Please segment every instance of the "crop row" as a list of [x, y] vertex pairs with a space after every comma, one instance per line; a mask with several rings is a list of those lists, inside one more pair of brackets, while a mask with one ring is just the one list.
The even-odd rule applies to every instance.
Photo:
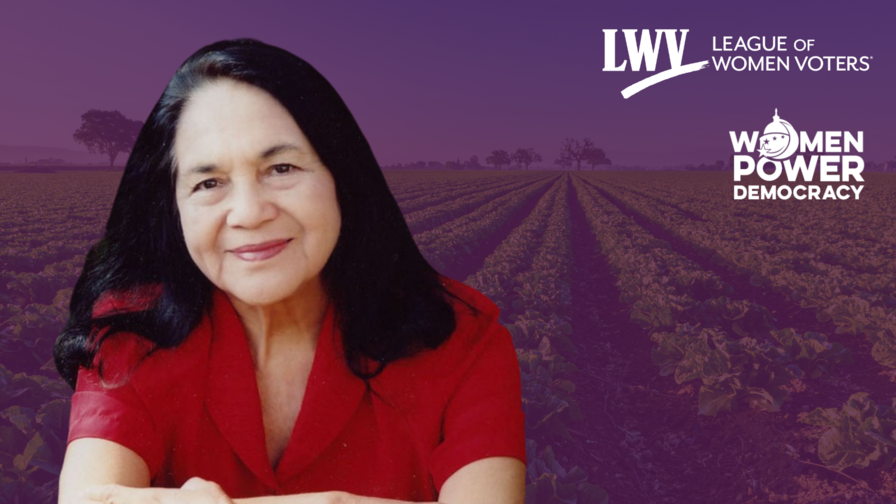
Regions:
[[502, 243], [486, 261], [483, 268], [467, 279], [466, 283], [488, 294], [502, 309], [502, 314], [513, 322], [506, 325], [512, 334], [520, 363], [527, 436], [528, 475], [532, 483], [527, 485], [526, 502], [536, 504], [560, 502], [580, 502], [586, 504], [598, 504], [607, 500], [607, 493], [587, 481], [587, 474], [577, 466], [568, 471], [559, 464], [551, 446], [537, 450], [550, 434], [572, 440], [567, 428], [569, 422], [583, 420], [581, 410], [573, 395], [575, 391], [574, 374], [578, 369], [564, 357], [577, 352], [569, 338], [571, 331], [568, 314], [570, 304], [569, 281], [571, 258], [567, 176], [563, 176], [541, 199], [531, 214]]
[[892, 256], [892, 248], [865, 240], [833, 241], [826, 235], [821, 235], [780, 223], [767, 221], [757, 222], [729, 216], [723, 213], [706, 212], [707, 220], [698, 222], [682, 212], [668, 209], [669, 204], [661, 197], [624, 187], [612, 187], [600, 180], [599, 185], [633, 210], [641, 213], [670, 231], [689, 238], [689, 244], [706, 257], [711, 257], [722, 247], [729, 257], [738, 257], [738, 261], [748, 263], [759, 261], [769, 266], [837, 280], [842, 294], [862, 293], [896, 295], [896, 261]]
[[[731, 409], [739, 403], [777, 412], [788, 393], [781, 387], [794, 378], [824, 376], [831, 365], [851, 363], [850, 351], [838, 344], [829, 342], [823, 334], [808, 332], [801, 335], [790, 328], [778, 330], [765, 316], [765, 322], [772, 326], [768, 333], [771, 338], [761, 343], [753, 337], [730, 338], [717, 322], [731, 323], [733, 331], [740, 333], [758, 321], [756, 316], [768, 310], [754, 303], [742, 302], [730, 303], [724, 296], [703, 302], [700, 310], [694, 311], [680, 291], [681, 286], [665, 267], [675, 256], [666, 243], [656, 240], [583, 182], [575, 180], [580, 200], [606, 257], [620, 278], [621, 300], [633, 303], [633, 320], [640, 321], [645, 327], [675, 324], [675, 331], [654, 332], [650, 338], [658, 345], [652, 352], [653, 362], [660, 366], [662, 375], [673, 374], [679, 384], [699, 377], [703, 383], [698, 396], [700, 413], [712, 414]], [[867, 467], [873, 463], [892, 463], [896, 454], [890, 441], [896, 433], [896, 414], [892, 408], [880, 408], [863, 393], [856, 393], [841, 408], [817, 409], [803, 419], [804, 423], [830, 427], [819, 440], [818, 453], [823, 463], [836, 470], [851, 467]], [[706, 307], [721, 308], [721, 318], [706, 320]], [[749, 318], [750, 310], [754, 314], [752, 323]]]
[[37, 174], [0, 173], [0, 213], [3, 217], [0, 227], [0, 271], [11, 272], [41, 272], [47, 264], [82, 256], [90, 246], [101, 235], [118, 179], [116, 173], [81, 173]]
[[532, 260], [547, 226], [547, 222], [553, 209], [554, 202], [563, 185], [567, 184], [565, 178], [558, 180], [538, 202], [532, 211], [503, 241], [484, 261], [482, 267], [463, 282], [475, 288], [487, 296], [501, 309], [502, 319], [510, 314], [514, 277], [531, 266]]
[[[775, 253], [762, 249], [770, 237], [762, 234], [751, 236], [744, 232], [732, 231], [726, 226], [710, 222], [696, 223], [680, 214], [662, 209], [646, 198], [618, 188], [600, 184], [602, 189], [611, 195], [630, 211], [645, 218], [680, 239], [716, 264], [721, 265], [736, 273], [750, 275], [750, 282], [758, 286], [766, 286], [800, 303], [801, 307], [811, 309], [820, 321], [833, 321], [838, 327], [836, 332], [858, 335], [864, 334], [872, 345], [872, 356], [884, 366], [896, 367], [896, 277], [896, 262], [882, 255], [878, 257], [879, 271], [875, 273], [852, 273], [839, 266], [833, 266], [813, 259], [825, 252], [801, 252], [785, 250]], [[823, 236], [805, 238], [819, 244], [824, 242]], [[779, 231], [775, 237], [782, 238], [785, 234]]]
[[[468, 214], [445, 223], [438, 227], [415, 235], [416, 243], [429, 262], [437, 269], [443, 271], [468, 261], [471, 257], [480, 253], [483, 243], [492, 239], [495, 232], [542, 194], [553, 179], [543, 179], [537, 183], [529, 185], [488, 202]], [[553, 176], [554, 180], [561, 178]]]
[[[398, 202], [432, 192], [426, 188], [431, 188], [436, 191], [449, 190], [471, 185], [469, 181], [455, 177], [445, 177], [443, 172], [429, 171], [385, 171], [384, 175], [391, 192]], [[495, 177], [489, 177], [490, 182]]]
[[[661, 367], [661, 375], [674, 374], [678, 384], [699, 377], [703, 383], [698, 396], [700, 413], [710, 415], [733, 410], [742, 404], [778, 412], [787, 396], [787, 391], [781, 387], [791, 379], [809, 375], [821, 375], [827, 365], [851, 360], [850, 352], [839, 345], [828, 343], [824, 335], [813, 333], [797, 334], [790, 329], [776, 330], [772, 314], [767, 308], [749, 300], [732, 300], [733, 289], [717, 276], [673, 251], [665, 241], [657, 240], [579, 179], [575, 178], [575, 185], [588, 222], [617, 277], [621, 301], [630, 305], [632, 320], [653, 332], [651, 339], [659, 345], [652, 352], [653, 361]], [[800, 362], [807, 351], [813, 357], [807, 362]], [[763, 334], [771, 335], [761, 342], [756, 338]], [[740, 338], [734, 339], [728, 334], [738, 334]]]
[[499, 199], [503, 202], [511, 201], [523, 194], [529, 194], [539, 190], [551, 180], [554, 176], [534, 180], [530, 179], [514, 184], [510, 187], [506, 186], [468, 195], [456, 200], [450, 201], [405, 215], [408, 226], [412, 233], [418, 233], [429, 230], [473, 211], [485, 204]]
[[388, 171], [384, 174], [391, 191], [396, 200], [400, 202], [410, 199], [435, 193], [490, 183], [499, 180], [507, 181], [508, 177], [495, 174], [491, 172], [477, 171]]
[[496, 189], [503, 187], [511, 188], [517, 186], [522, 182], [530, 181], [541, 177], [528, 177], [530, 178], [520, 180], [503, 178], [490, 182], [480, 181], [476, 184], [467, 184], [452, 190], [446, 189], [434, 193], [432, 192], [418, 197], [405, 200], [399, 202], [399, 206], [404, 214], [409, 214], [413, 212], [451, 200], [455, 200], [470, 195], [489, 190]]
[[[842, 238], [846, 244], [865, 241], [882, 244], [896, 249], [896, 230], [891, 225], [891, 203], [896, 196], [896, 181], [891, 177], [868, 174], [866, 187], [861, 194], [861, 200], [809, 202], [802, 200], [733, 200], [730, 183], [723, 183], [716, 179], [702, 179], [690, 174], [676, 174], [675, 180], [658, 184], [656, 180], [647, 181], [621, 177], [617, 174], [589, 174], [585, 178], [596, 179], [635, 191], [640, 191], [652, 197], [660, 197], [662, 201], [704, 219], [711, 220], [717, 217], [725, 217], [734, 224], [733, 229], [739, 229], [756, 224], [771, 224], [775, 228], [790, 230], [810, 236], [819, 235], [824, 236], [832, 244]], [[670, 174], [657, 174], [661, 177]]]
[[[727, 202], [718, 198], [707, 201], [694, 202], [692, 187], [653, 187], [642, 182], [626, 184], [613, 183], [613, 178], [600, 178], [592, 176], [588, 179], [604, 186], [611, 184], [624, 192], [644, 196], [664, 213], [672, 209], [679, 218], [703, 221], [710, 234], [722, 233], [720, 241], [750, 241], [761, 240], [760, 249], [769, 255], [781, 253], [800, 254], [795, 260], [805, 263], [812, 263], [811, 267], [825, 272], [832, 269], [829, 265], [839, 265], [832, 272], [842, 276], [848, 274], [861, 283], [873, 282], [874, 276], [888, 275], [891, 281], [896, 269], [896, 261], [891, 255], [896, 242], [896, 235], [882, 219], [889, 219], [889, 214], [882, 211], [878, 224], [872, 230], [858, 221], [848, 207], [834, 209], [814, 206], [799, 208], [799, 202], [767, 202], [761, 207], [752, 206], [738, 207], [742, 202]], [[863, 215], [869, 214], [866, 204], [860, 209]], [[777, 213], [771, 213], [769, 206], [778, 209]]]

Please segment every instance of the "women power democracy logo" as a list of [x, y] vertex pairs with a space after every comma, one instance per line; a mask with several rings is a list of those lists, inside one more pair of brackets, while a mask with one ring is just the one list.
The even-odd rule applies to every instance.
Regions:
[[[732, 147], [737, 154], [733, 155], [734, 182], [741, 182], [743, 178], [753, 174], [757, 175], [762, 182], [758, 184], [744, 185], [734, 185], [734, 199], [810, 199], [858, 199], [864, 186], [847, 184], [852, 181], [863, 182], [864, 159], [860, 155], [863, 151], [863, 131], [816, 131], [813, 135], [805, 131], [797, 132], [789, 122], [780, 118], [776, 107], [772, 122], [766, 126], [760, 137], [759, 132], [729, 131]], [[786, 177], [787, 182], [776, 185], [765, 183], [778, 181], [781, 176]], [[801, 181], [808, 183], [794, 185], [789, 183]], [[817, 173], [820, 184], [814, 184]], [[759, 154], [758, 161], [750, 153]], [[830, 184], [842, 181], [840, 185]]]
[[799, 140], [796, 131], [790, 123], [780, 118], [776, 107], [773, 121], [766, 126], [763, 134], [760, 138], [760, 145], [759, 152], [761, 156], [772, 159], [781, 160], [788, 158], [796, 152], [799, 144]]

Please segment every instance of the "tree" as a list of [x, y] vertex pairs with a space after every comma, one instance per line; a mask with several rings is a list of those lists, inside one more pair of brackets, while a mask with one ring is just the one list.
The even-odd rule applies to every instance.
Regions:
[[529, 166], [534, 162], [541, 162], [542, 160], [541, 156], [532, 148], [522, 149], [524, 148], [519, 148], [509, 157], [512, 161], [516, 162], [519, 170], [521, 165], [525, 165], [527, 171]]
[[468, 161], [464, 162], [464, 165], [468, 167], [468, 169], [479, 170], [485, 169], [478, 161], [478, 156], [472, 155]]
[[610, 158], [607, 158], [603, 150], [599, 148], [592, 147], [584, 151], [584, 157], [585, 161], [589, 163], [593, 170], [596, 165], [607, 165], [611, 164]]
[[459, 161], [447, 161], [444, 165], [444, 169], [449, 170], [459, 170], [463, 169], [463, 165]]
[[486, 158], [486, 163], [494, 165], [496, 169], [501, 169], [500, 167], [504, 165], [509, 165], [511, 161], [509, 155], [506, 151], [502, 150], [496, 150], [492, 151], [492, 155]]
[[115, 159], [120, 152], [130, 152], [143, 125], [142, 121], [127, 119], [118, 111], [104, 111], [92, 109], [81, 116], [82, 124], [73, 135], [75, 141], [86, 146], [89, 152], [93, 154], [104, 154], [109, 156], [110, 167], [114, 165]]
[[564, 169], [568, 169], [571, 167], [572, 163], [573, 162], [569, 159], [565, 158], [561, 156], [561, 157], [557, 159], [554, 161], [554, 165], [560, 166], [560, 167]]
[[585, 138], [582, 143], [575, 139], [566, 138], [561, 148], [560, 159], [565, 159], [571, 162], [575, 162], [577, 170], [580, 170], [581, 162], [587, 159], [588, 157], [595, 148], [593, 142], [589, 139]]

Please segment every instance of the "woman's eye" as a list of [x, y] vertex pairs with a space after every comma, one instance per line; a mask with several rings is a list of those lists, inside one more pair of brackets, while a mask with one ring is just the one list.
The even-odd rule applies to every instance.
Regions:
[[279, 164], [272, 167], [272, 171], [279, 174], [284, 174], [288, 173], [296, 167], [290, 164]]
[[218, 181], [214, 179], [208, 179], [201, 182], [194, 187], [194, 192], [201, 190], [213, 189], [218, 186]]

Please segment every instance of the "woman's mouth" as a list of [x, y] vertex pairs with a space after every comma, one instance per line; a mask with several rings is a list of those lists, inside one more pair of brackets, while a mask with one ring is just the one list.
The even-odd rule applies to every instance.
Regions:
[[246, 245], [229, 251], [238, 258], [245, 261], [260, 261], [268, 259], [275, 256], [285, 249], [291, 239], [282, 239], [280, 240], [273, 240], [257, 244]]

